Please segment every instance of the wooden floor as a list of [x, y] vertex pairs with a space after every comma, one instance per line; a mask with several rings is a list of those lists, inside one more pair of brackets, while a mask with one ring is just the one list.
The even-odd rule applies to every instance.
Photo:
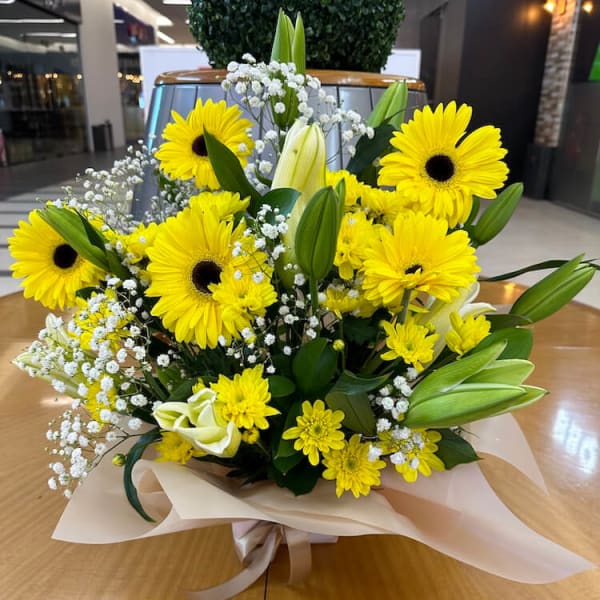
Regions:
[[[184, 592], [220, 583], [241, 569], [233, 548], [229, 527], [225, 526], [112, 545], [76, 545], [51, 540], [50, 536], [65, 504], [60, 495], [46, 488], [48, 456], [43, 452], [48, 421], [62, 412], [50, 387], [19, 372], [9, 361], [28, 345], [43, 325], [44, 310], [14, 294], [0, 299], [0, 318], [3, 330], [0, 346], [0, 482], [0, 530], [3, 534], [0, 555], [0, 597], [7, 600], [160, 600], [185, 598]], [[483, 460], [483, 469], [498, 494], [515, 513], [536, 531], [600, 565], [600, 461], [598, 454], [600, 427], [600, 311], [573, 303], [561, 313], [535, 326], [536, 340], [532, 359], [538, 366], [528, 382], [548, 388], [552, 393], [535, 405], [515, 414], [530, 442], [550, 491], [545, 495], [516, 470], [492, 458]], [[507, 581], [451, 559], [409, 539], [387, 536], [367, 536], [341, 539], [337, 544], [313, 546], [313, 570], [307, 582], [291, 587], [286, 585], [288, 564], [285, 553], [281, 549], [269, 572], [241, 595], [241, 599], [350, 599], [489, 600], [509, 598], [517, 600], [595, 600], [600, 598], [600, 569], [585, 572], [554, 584], [532, 586]], [[484, 287], [483, 296], [496, 303], [509, 303], [515, 294], [515, 285]]]

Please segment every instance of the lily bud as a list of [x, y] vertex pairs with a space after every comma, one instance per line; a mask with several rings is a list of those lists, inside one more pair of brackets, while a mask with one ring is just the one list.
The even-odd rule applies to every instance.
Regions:
[[[301, 193], [290, 213], [287, 223], [288, 227], [283, 239], [287, 249], [280, 259], [280, 264], [296, 263], [296, 256], [294, 251], [296, 231], [301, 217], [309, 201], [316, 192], [325, 186], [325, 170], [326, 154], [324, 134], [318, 124], [306, 125], [300, 121], [296, 121], [287, 134], [283, 149], [274, 174], [272, 185], [272, 189], [285, 188], [293, 188]], [[291, 286], [293, 279], [293, 272], [285, 271], [281, 268], [279, 274], [285, 285]]]
[[320, 190], [313, 196], [302, 215], [297, 228], [295, 240], [295, 251], [298, 264], [309, 279], [316, 280], [322, 279], [329, 273], [334, 261], [339, 230], [344, 206], [343, 201], [330, 186]]
[[387, 88], [374, 107], [367, 121], [367, 125], [374, 128], [387, 123], [393, 125], [396, 129], [400, 129], [400, 124], [403, 122], [406, 109], [408, 94], [408, 89], [406, 81], [395, 81]]
[[472, 239], [478, 245], [482, 245], [488, 242], [500, 233], [509, 221], [513, 214], [523, 194], [523, 184], [519, 183], [515, 183], [505, 188], [485, 211], [481, 216], [473, 229]]
[[580, 255], [560, 267], [535, 284], [523, 293], [511, 308], [510, 314], [522, 316], [528, 319], [533, 323], [547, 317], [556, 312], [571, 300], [584, 288], [594, 275], [596, 267], [581, 262], [584, 255]]

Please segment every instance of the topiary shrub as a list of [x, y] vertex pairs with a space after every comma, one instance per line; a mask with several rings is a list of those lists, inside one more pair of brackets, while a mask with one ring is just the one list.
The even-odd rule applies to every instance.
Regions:
[[248, 2], [248, 0], [194, 0], [188, 9], [190, 31], [207, 54], [213, 67], [223, 68], [232, 60], [239, 61], [244, 53], [249, 52], [259, 61], [269, 61], [270, 53], [279, 9], [283, 8], [293, 21], [297, 12], [301, 12], [305, 27], [307, 67], [378, 72], [386, 63], [395, 39], [398, 28], [404, 17], [404, 0], [289, 0]]

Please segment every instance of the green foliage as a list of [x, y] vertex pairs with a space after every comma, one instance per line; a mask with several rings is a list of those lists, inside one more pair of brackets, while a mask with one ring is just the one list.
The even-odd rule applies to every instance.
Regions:
[[469, 442], [456, 433], [449, 429], [440, 429], [439, 432], [443, 438], [437, 443], [438, 447], [437, 455], [442, 461], [447, 469], [451, 469], [459, 464], [465, 464], [479, 460], [478, 456]]
[[288, 0], [253, 2], [238, 0], [192, 0], [192, 4], [188, 9], [190, 30], [209, 57], [212, 66], [222, 68], [233, 60], [239, 61], [244, 53], [251, 52], [257, 60], [269, 62], [273, 40], [273, 33], [280, 7], [290, 16], [302, 13], [306, 42], [306, 59], [307, 67], [378, 72], [385, 64], [392, 48], [398, 28], [404, 17], [404, 0], [379, 0], [375, 1], [355, 0]]

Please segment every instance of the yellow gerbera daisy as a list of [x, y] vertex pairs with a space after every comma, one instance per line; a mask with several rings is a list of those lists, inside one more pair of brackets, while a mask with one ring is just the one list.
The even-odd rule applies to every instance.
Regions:
[[331, 450], [340, 450], [344, 448], [344, 433], [340, 430], [342, 422], [345, 416], [342, 410], [333, 411], [325, 408], [323, 400], [316, 400], [314, 404], [304, 400], [302, 407], [303, 413], [296, 418], [297, 425], [288, 429], [283, 433], [282, 438], [288, 440], [295, 439], [294, 450], [301, 450], [308, 458], [311, 465], [316, 466], [319, 462], [319, 452], [325, 453]]
[[215, 410], [219, 412], [223, 419], [228, 422], [232, 421], [236, 427], [250, 430], [255, 428], [264, 430], [270, 427], [266, 417], [280, 414], [278, 410], [268, 405], [271, 397], [267, 380], [263, 378], [263, 366], [259, 365], [253, 368], [246, 369], [240, 374], [236, 374], [233, 379], [220, 375], [217, 382], [211, 384], [211, 390], [216, 393]]
[[354, 434], [348, 442], [344, 442], [343, 448], [339, 450], [332, 450], [324, 456], [323, 462], [326, 468], [322, 475], [326, 480], [336, 480], [336, 494], [339, 498], [345, 491], [351, 491], [356, 499], [361, 495], [368, 495], [372, 486], [380, 485], [380, 470], [384, 468], [386, 463], [379, 459], [369, 460], [369, 444], [360, 442], [360, 434]]
[[152, 310], [152, 314], [162, 318], [164, 326], [175, 334], [176, 340], [187, 342], [194, 340], [201, 348], [216, 347], [220, 335], [231, 340], [230, 329], [223, 324], [223, 306], [214, 299], [213, 294], [220, 284], [224, 271], [239, 272], [244, 276], [251, 276], [254, 270], [259, 270], [266, 257], [260, 252], [249, 253], [241, 252], [234, 256], [233, 252], [236, 242], [246, 246], [247, 238], [243, 238], [245, 225], [242, 220], [234, 230], [232, 221], [221, 222], [211, 210], [204, 211], [190, 206], [160, 225], [153, 246], [147, 251], [150, 258], [148, 269], [153, 282], [146, 292], [147, 296], [160, 298]]
[[402, 124], [401, 131], [395, 133], [390, 143], [398, 150], [382, 158], [378, 183], [382, 185], [391, 185], [420, 205], [421, 210], [438, 218], [446, 219], [451, 228], [465, 221], [471, 211], [473, 194], [490, 200], [496, 196], [496, 190], [502, 186], [508, 174], [508, 168], [502, 160], [507, 151], [501, 146], [500, 130], [490, 125], [478, 128], [463, 139], [472, 113], [471, 107], [462, 104], [458, 110], [454, 101], [445, 107], [440, 103], [434, 113], [428, 105], [422, 110], [415, 111], [414, 118], [407, 123]]
[[26, 298], [33, 298], [49, 309], [62, 309], [75, 305], [76, 291], [82, 288], [97, 285], [104, 274], [101, 270], [80, 256], [50, 225], [45, 222], [37, 210], [30, 213], [29, 222], [20, 221], [19, 226], [14, 232], [14, 236], [8, 239], [9, 251], [16, 262], [10, 266], [14, 278], [25, 278], [21, 284]]
[[247, 118], [241, 118], [242, 110], [236, 105], [228, 107], [224, 100], [215, 104], [210, 98], [204, 103], [200, 98], [191, 112], [184, 118], [175, 111], [171, 113], [174, 122], [167, 125], [162, 134], [165, 141], [156, 153], [161, 169], [174, 179], [188, 180], [194, 178], [197, 186], [218, 189], [220, 186], [208, 157], [204, 134], [205, 130], [215, 137], [232, 151], [244, 167], [253, 147], [253, 142], [246, 131], [253, 125]]
[[439, 336], [438, 334], [431, 334], [428, 328], [417, 324], [413, 321], [409, 319], [404, 323], [395, 325], [391, 323], [383, 321], [382, 326], [387, 336], [386, 340], [386, 344], [389, 350], [381, 355], [382, 360], [395, 360], [400, 357], [406, 364], [412, 365], [418, 372], [423, 370], [423, 363], [428, 363], [433, 359], [434, 345]]
[[379, 303], [387, 307], [400, 307], [404, 290], [416, 290], [427, 293], [446, 302], [457, 296], [461, 288], [465, 288], [475, 281], [475, 274], [480, 270], [476, 262], [475, 250], [469, 245], [469, 238], [466, 232], [462, 230], [453, 232], [448, 235], [448, 226], [446, 222], [420, 213], [402, 213], [395, 219], [392, 232], [382, 226], [379, 230], [381, 238], [366, 249], [363, 287], [367, 300]]

